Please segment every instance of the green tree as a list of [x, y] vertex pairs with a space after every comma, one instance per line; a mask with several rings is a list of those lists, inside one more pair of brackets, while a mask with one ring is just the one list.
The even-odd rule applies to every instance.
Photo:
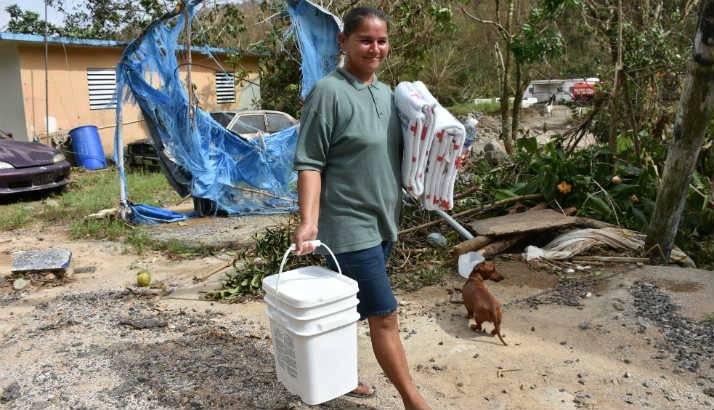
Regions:
[[[472, 20], [492, 28], [497, 35], [498, 40], [495, 44], [500, 85], [499, 90], [501, 125], [501, 138], [508, 154], [513, 155], [515, 151], [515, 141], [518, 135], [520, 106], [525, 89], [530, 81], [530, 70], [534, 63], [545, 63], [547, 59], [558, 56], [563, 50], [563, 41], [557, 24], [558, 18], [567, 7], [575, 5], [578, 0], [540, 0], [531, 3], [525, 0], [496, 0], [493, 19], [477, 17], [462, 6], [462, 11]], [[513, 107], [509, 111], [509, 101], [513, 95]]]
[[46, 26], [48, 35], [56, 35], [61, 34], [61, 30], [57, 27], [42, 20], [38, 13], [23, 10], [16, 4], [14, 4], [5, 8], [10, 17], [7, 28], [7, 31], [15, 33], [30, 34], [43, 34]]

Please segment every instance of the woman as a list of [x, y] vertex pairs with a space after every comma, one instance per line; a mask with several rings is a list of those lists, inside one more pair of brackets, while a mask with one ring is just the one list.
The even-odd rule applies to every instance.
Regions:
[[[349, 11], [343, 19], [344, 29], [337, 39], [345, 56], [345, 64], [319, 81], [306, 99], [301, 118], [301, 125], [294, 165], [298, 173], [298, 198], [301, 222], [293, 236], [297, 255], [313, 252], [314, 248], [307, 241], [318, 238], [333, 249], [344, 273], [358, 282], [358, 310], [363, 319], [368, 319], [373, 350], [382, 369], [400, 393], [406, 409], [430, 409], [416, 388], [410, 376], [405, 353], [399, 337], [396, 300], [392, 292], [385, 265], [396, 238], [401, 199], [401, 130], [389, 86], [378, 81], [375, 73], [389, 53], [389, 46], [386, 15], [379, 10], [360, 6]], [[361, 382], [352, 395], [366, 397], [373, 395], [374, 390]]]

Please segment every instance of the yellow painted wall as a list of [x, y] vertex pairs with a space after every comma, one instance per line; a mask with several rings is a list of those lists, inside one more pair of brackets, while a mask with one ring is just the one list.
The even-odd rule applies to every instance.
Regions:
[[[99, 128], [102, 145], [107, 156], [113, 155], [113, 141], [115, 125], [115, 109], [90, 110], [87, 77], [87, 68], [114, 68], [121, 55], [121, 48], [63, 46], [49, 46], [48, 85], [49, 116], [55, 118], [58, 129], [67, 132], [73, 128], [85, 125], [94, 125]], [[44, 50], [42, 46], [30, 45], [19, 45], [21, 77], [24, 109], [28, 135], [37, 136], [42, 140], [46, 140]], [[201, 108], [208, 111], [236, 109], [239, 105], [240, 88], [236, 89], [236, 102], [232, 104], [222, 104], [218, 107], [215, 101], [215, 73], [217, 69], [215, 63], [206, 57], [194, 54], [193, 59], [194, 65], [192, 71], [192, 79], [197, 89], [197, 95]], [[133, 104], [125, 104], [123, 111], [123, 138], [125, 143], [148, 137], [148, 129], [144, 123], [139, 107]], [[248, 58], [240, 64], [251, 73], [257, 72], [257, 59]], [[231, 72], [231, 66], [226, 62], [220, 61], [224, 69]]]

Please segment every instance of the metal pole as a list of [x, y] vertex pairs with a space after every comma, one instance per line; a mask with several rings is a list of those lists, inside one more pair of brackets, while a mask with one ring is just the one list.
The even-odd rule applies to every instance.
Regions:
[[194, 98], [193, 87], [191, 76], [192, 66], [191, 41], [191, 26], [190, 15], [188, 6], [189, 4], [189, 0], [185, 0], [184, 3], [184, 11], [183, 9], [186, 39], [185, 44], [186, 44], [187, 70], [187, 76], [186, 76], [188, 96], [188, 107], [187, 114], [192, 126], [194, 114], [193, 105]]
[[467, 240], [475, 238], [466, 228], [461, 225], [454, 219], [452, 217], [442, 210], [435, 210], [434, 212], [441, 217], [460, 234]]
[[47, 0], [44, 0], [44, 18], [45, 22], [44, 27], [44, 63], [45, 85], [45, 114], [46, 119], [45, 123], [46, 127], [46, 135], [49, 143], [49, 113], [48, 90], [48, 29], [47, 10], [48, 4]]

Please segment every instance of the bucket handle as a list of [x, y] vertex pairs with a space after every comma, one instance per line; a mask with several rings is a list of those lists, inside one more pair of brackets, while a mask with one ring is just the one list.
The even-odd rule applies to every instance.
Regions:
[[[290, 252], [296, 250], [296, 246], [293, 242], [291, 244], [284, 254], [281, 263], [280, 267], [276, 281], [275, 291], [277, 297], [279, 294], [278, 290], [279, 284], [280, 276], [283, 272], [283, 270]], [[331, 249], [327, 245], [323, 243], [319, 240], [306, 241], [312, 245], [316, 248], [320, 246], [325, 247], [333, 259], [340, 275], [343, 275], [337, 259]]]

